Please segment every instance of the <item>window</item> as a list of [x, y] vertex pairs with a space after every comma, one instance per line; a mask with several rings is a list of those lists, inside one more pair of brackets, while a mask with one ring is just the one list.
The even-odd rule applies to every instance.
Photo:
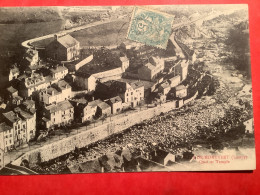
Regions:
[[12, 143], [11, 140], [9, 140], [10, 144]]
[[126, 95], [128, 96], [128, 92]]
[[133, 92], [131, 92], [131, 95], [133, 95]]
[[23, 128], [25, 129], [26, 128], [24, 123]]

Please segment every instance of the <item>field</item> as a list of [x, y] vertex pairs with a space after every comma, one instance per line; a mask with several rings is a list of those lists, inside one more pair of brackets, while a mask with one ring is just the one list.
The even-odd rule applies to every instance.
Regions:
[[[94, 27], [88, 28], [71, 33], [69, 34], [72, 36], [80, 42], [81, 47], [94, 46], [104, 46], [117, 45], [124, 41], [125, 38], [127, 33], [129, 22], [125, 20], [118, 20], [120, 21], [116, 21], [104, 24], [98, 25]], [[47, 39], [35, 42], [32, 44], [38, 47], [44, 47], [48, 44], [54, 39], [52, 38], [48, 38], [50, 39]]]

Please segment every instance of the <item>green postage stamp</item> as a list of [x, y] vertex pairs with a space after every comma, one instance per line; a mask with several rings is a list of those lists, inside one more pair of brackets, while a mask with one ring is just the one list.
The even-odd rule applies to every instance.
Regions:
[[149, 45], [164, 49], [167, 47], [168, 40], [171, 34], [172, 28], [172, 24], [174, 17], [175, 16], [164, 13], [144, 8], [139, 7], [135, 7], [131, 20], [127, 36], [128, 39]]

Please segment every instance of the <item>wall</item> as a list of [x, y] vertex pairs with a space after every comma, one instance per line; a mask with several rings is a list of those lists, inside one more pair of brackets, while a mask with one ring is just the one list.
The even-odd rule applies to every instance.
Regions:
[[75, 65], [75, 69], [76, 71], [80, 68], [93, 60], [93, 55], [91, 55], [89, 56], [83, 60], [79, 62], [79, 63]]
[[[106, 138], [111, 135], [122, 131], [134, 125], [143, 121], [144, 120], [149, 119], [156, 115], [158, 115], [162, 112], [167, 112], [175, 108], [176, 102], [175, 101], [171, 102], [168, 102], [164, 104], [160, 105], [156, 107], [128, 114], [129, 115], [124, 115], [120, 118], [114, 117], [118, 119], [107, 122], [99, 126], [82, 132], [76, 135], [71, 136], [50, 144], [44, 146], [28, 152], [13, 162], [12, 164], [19, 165], [23, 159], [27, 159], [30, 163], [30, 164], [34, 164], [40, 162], [44, 162], [55, 158], [70, 152], [74, 150], [76, 147], [81, 148], [92, 143]], [[84, 129], [87, 127], [83, 127]]]

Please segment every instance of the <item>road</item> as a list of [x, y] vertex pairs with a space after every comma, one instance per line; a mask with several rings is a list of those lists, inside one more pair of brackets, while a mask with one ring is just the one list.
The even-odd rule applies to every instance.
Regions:
[[[88, 28], [97, 26], [99, 25], [108, 23], [118, 21], [125, 17], [126, 16], [121, 16], [116, 19], [110, 20], [100, 21], [89, 24], [84, 25], [73, 28], [50, 34], [44, 36], [38, 37], [31, 39], [25, 41], [21, 43], [22, 46], [26, 48], [30, 48], [32, 47], [31, 43], [42, 40], [54, 37], [55, 34], [57, 34], [61, 36], [66, 34], [81, 30]], [[43, 48], [39, 48], [37, 49], [41, 49]]]

